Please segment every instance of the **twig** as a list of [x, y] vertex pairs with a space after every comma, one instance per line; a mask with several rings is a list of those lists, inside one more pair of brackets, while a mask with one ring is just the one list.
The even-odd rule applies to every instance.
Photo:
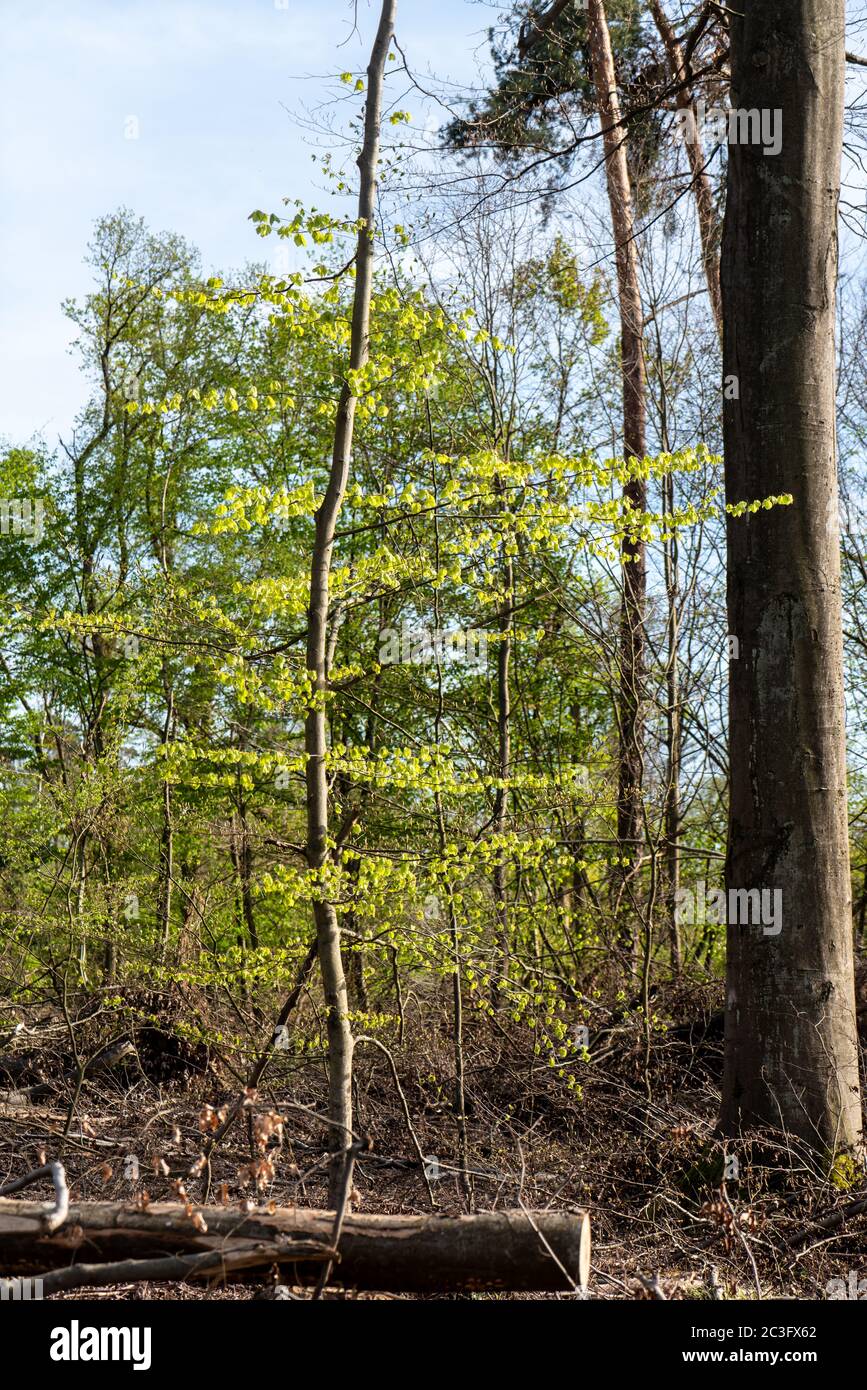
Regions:
[[326, 1259], [333, 1253], [328, 1247], [302, 1241], [298, 1242], [279, 1242], [234, 1250], [230, 1249], [204, 1252], [188, 1256], [171, 1256], [129, 1260], [103, 1264], [77, 1265], [42, 1275], [42, 1296], [73, 1288], [150, 1280], [173, 1281], [206, 1276], [213, 1273], [234, 1271], [272, 1264], [280, 1260], [313, 1260]]
[[[81, 1081], [88, 1079], [94, 1071], [113, 1068], [128, 1056], [134, 1054], [135, 1048], [131, 1040], [126, 1038], [108, 1045], [84, 1063], [81, 1073]], [[69, 1080], [79, 1082], [79, 1069], [75, 1068], [63, 1072], [58, 1082], [40, 1082], [20, 1092], [32, 1102], [56, 1093], [60, 1088], [61, 1082]]]
[[295, 983], [278, 1016], [268, 1043], [259, 1056], [249, 1074], [245, 1091], [233, 1104], [226, 1118], [215, 1132], [208, 1137], [203, 1147], [203, 1155], [206, 1160], [203, 1200], [206, 1204], [210, 1193], [211, 1177], [211, 1167], [210, 1158], [214, 1148], [219, 1144], [234, 1122], [242, 1108], [248, 1092], [256, 1088], [276, 1047], [276, 1041], [300, 997], [317, 956], [317, 943], [314, 938], [298, 970]]
[[422, 1173], [428, 1192], [431, 1208], [436, 1209], [437, 1205], [427, 1173], [426, 1159], [413, 1126], [410, 1112], [406, 1098], [401, 1086], [395, 1062], [392, 1053], [380, 1040], [363, 1034], [356, 1039], [356, 1045], [363, 1043], [369, 1043], [379, 1048], [387, 1057], [395, 1086], [401, 1102], [408, 1132], [421, 1166]]
[[329, 1280], [335, 1263], [339, 1256], [339, 1242], [352, 1188], [352, 1179], [356, 1157], [363, 1147], [361, 1141], [354, 1141], [345, 1153], [341, 1183], [337, 1201], [331, 1239], [332, 1254], [324, 1265], [310, 1301], [316, 1301], [320, 1299]]
[[69, 1193], [64, 1166], [60, 1160], [53, 1160], [26, 1174], [0, 1187], [0, 1197], [9, 1195], [47, 1177], [51, 1178], [55, 1192], [55, 1208], [41, 1216], [42, 1228], [50, 1235], [61, 1227], [67, 1219], [69, 1204]]
[[573, 1291], [581, 1296], [586, 1295], [586, 1289], [578, 1284], [563, 1264], [538, 1226], [531, 1213], [519, 1198], [520, 1208], [534, 1232], [547, 1252], [554, 1261], [572, 1287]]
[[655, 1272], [652, 1279], [647, 1278], [638, 1271], [636, 1276], [644, 1289], [650, 1294], [652, 1299], [656, 1301], [668, 1301], [667, 1296], [661, 1286], [658, 1272]]
[[867, 1197], [863, 1197], [840, 1208], [817, 1220], [788, 1238], [789, 1244], [796, 1245], [821, 1231], [830, 1231], [835, 1230], [847, 1220], [867, 1212]]
[[721, 1196], [731, 1215], [734, 1228], [745, 1250], [751, 1265], [758, 1298], [762, 1301], [763, 1295], [756, 1262], [753, 1253], [740, 1225], [737, 1215], [726, 1190], [724, 1181], [720, 1187]]

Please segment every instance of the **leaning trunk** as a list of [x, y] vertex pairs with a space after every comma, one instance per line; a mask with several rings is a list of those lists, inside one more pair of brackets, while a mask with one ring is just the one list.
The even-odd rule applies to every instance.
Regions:
[[707, 161], [696, 108], [687, 80], [689, 75], [683, 49], [670, 23], [660, 0], [650, 0], [650, 7], [668, 58], [673, 80], [677, 85], [675, 100], [677, 110], [689, 116], [686, 143], [687, 156], [690, 167], [702, 254], [702, 260], [711, 308], [718, 334], [722, 336], [722, 305], [719, 269], [719, 220], [714, 202], [712, 186], [707, 171]]

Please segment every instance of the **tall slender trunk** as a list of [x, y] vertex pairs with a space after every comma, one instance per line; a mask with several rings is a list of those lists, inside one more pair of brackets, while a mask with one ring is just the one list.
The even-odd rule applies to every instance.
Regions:
[[[688, 87], [681, 86], [676, 93], [675, 100], [678, 110], [691, 112], [691, 138], [686, 141], [687, 156], [692, 176], [692, 185], [696, 207], [703, 264], [711, 307], [718, 334], [722, 337], [722, 304], [719, 269], [719, 219], [714, 204], [711, 182], [706, 171], [706, 158], [698, 120], [697, 110]], [[687, 66], [681, 46], [670, 23], [660, 0], [650, 0], [650, 9], [667, 54], [673, 80], [680, 85], [687, 78]]]
[[88, 956], [85, 914], [87, 880], [88, 874], [86, 852], [88, 838], [86, 832], [82, 831], [73, 855], [73, 868], [77, 867], [78, 874], [75, 918], [79, 934], [79, 974], [81, 983], [87, 986], [87, 960]]
[[[452, 951], [453, 1052], [455, 1076], [453, 1107], [455, 1112], [460, 1165], [458, 1179], [467, 1209], [472, 1210], [474, 1206], [474, 1181], [470, 1171], [467, 1119], [462, 987], [463, 965], [462, 939], [453, 882], [451, 878], [447, 884], [449, 929]], [[445, 698], [442, 661], [438, 645], [436, 660], [436, 701], [434, 717], [434, 746], [439, 749], [443, 741], [443, 725], [445, 710]], [[434, 799], [440, 856], [444, 860], [448, 834], [438, 768], [434, 790]], [[441, 561], [439, 515], [434, 509], [433, 518], [434, 540], [434, 568], [439, 573]], [[440, 591], [437, 586], [433, 594], [434, 624], [436, 632], [442, 631]], [[435, 496], [439, 494], [436, 455], [431, 458], [432, 490]]]
[[[672, 969], [678, 974], [683, 963], [677, 910], [681, 863], [680, 842], [681, 818], [680, 786], [682, 762], [682, 725], [680, 705], [679, 632], [680, 621], [679, 600], [679, 560], [676, 534], [665, 542], [664, 565], [667, 605], [666, 704], [666, 729], [667, 761], [664, 815], [666, 910], [669, 926]], [[670, 473], [663, 481], [663, 507], [666, 514], [671, 515], [674, 509], [674, 480]]]
[[[174, 846], [172, 788], [168, 778], [164, 776], [162, 798], [162, 818], [158, 878], [158, 935], [162, 960], [166, 958], [170, 937], [174, 875]], [[163, 678], [166, 695], [166, 712], [162, 736], [162, 746], [165, 751], [171, 738], [174, 715], [174, 693], [164, 663]]]
[[[729, 1134], [754, 1121], [782, 1126], [825, 1153], [855, 1147], [861, 1127], [852, 949], [835, 426], [835, 296], [844, 78], [844, 0], [764, 0], [730, 9], [733, 106], [781, 113], [783, 146], [775, 156], [758, 144], [734, 143], [729, 151], [728, 198], [723, 241], [724, 374], [739, 382], [739, 399], [723, 402], [728, 501], [791, 492], [795, 504], [728, 522], [728, 629], [740, 639], [740, 659], [730, 663], [731, 798], [726, 876], [729, 905], [725, 1057], [721, 1125]], [[760, 890], [768, 895], [762, 924], [747, 924], [743, 893], [732, 909], [735, 890]]]
[[239, 915], [239, 944], [243, 947], [257, 948], [259, 944], [253, 897], [253, 856], [246, 803], [240, 775], [236, 779], [235, 799], [230, 830], [230, 853], [237, 880]]
[[[350, 905], [345, 911], [344, 930], [350, 933], [354, 939], [349, 961], [349, 983], [355, 1008], [365, 1014], [369, 1009], [369, 1004], [363, 947], [364, 923], [359, 919], [354, 905]], [[346, 861], [345, 870], [351, 885], [351, 892], [353, 903], [358, 893], [359, 878], [362, 862], [360, 856], [353, 856]]]
[[[665, 681], [666, 685], [666, 749], [667, 759], [664, 810], [664, 887], [672, 969], [679, 975], [682, 965], [682, 949], [678, 912], [681, 866], [681, 806], [680, 789], [683, 755], [683, 731], [681, 714], [679, 644], [681, 614], [678, 535], [673, 529], [664, 542], [664, 578], [667, 604]], [[658, 319], [654, 323], [656, 342], [656, 364], [660, 393], [660, 440], [664, 452], [670, 452], [668, 397], [664, 357]], [[671, 518], [675, 510], [675, 486], [673, 473], [669, 473], [662, 481], [662, 507], [664, 516]]]
[[[611, 42], [603, 0], [589, 0], [588, 17], [592, 69], [603, 140], [607, 185], [615, 248], [621, 330], [621, 360], [623, 391], [623, 444], [625, 460], [646, 455], [646, 377], [643, 346], [643, 313], [639, 279], [634, 210], [626, 152], [626, 128], [622, 123]], [[642, 708], [645, 654], [644, 625], [646, 594], [646, 557], [644, 541], [626, 536], [621, 547], [623, 582], [620, 625], [619, 720], [619, 752], [617, 830], [620, 852], [630, 873], [639, 862], [643, 831], [642, 802], [643, 760], [643, 729]], [[646, 484], [641, 478], [627, 481], [622, 492], [628, 508], [646, 511]]]
[[[502, 561], [503, 595], [498, 614], [497, 694], [498, 752], [498, 778], [501, 783], [496, 792], [493, 814], [493, 832], [501, 838], [505, 832], [509, 799], [506, 784], [511, 774], [511, 698], [510, 671], [514, 598], [514, 568], [504, 541]], [[495, 861], [493, 882], [498, 932], [502, 954], [502, 972], [504, 980], [508, 980], [510, 956], [509, 915], [506, 893], [506, 877], [507, 855], [500, 844]]]
[[[330, 1175], [329, 1200], [336, 1206], [342, 1188], [345, 1165], [352, 1140], [352, 1067], [353, 1045], [337, 909], [319, 888], [318, 880], [328, 858], [327, 705], [329, 681], [327, 664], [330, 575], [335, 531], [349, 477], [356, 405], [348, 379], [343, 382], [338, 405], [330, 473], [325, 495], [316, 513], [308, 614], [307, 667], [314, 685], [305, 725], [307, 829], [306, 857], [313, 881], [315, 923], [326, 1010], [329, 1070], [329, 1100], [330, 1142], [334, 1152]], [[363, 142], [358, 162], [360, 177], [358, 208], [359, 228], [355, 261], [356, 271], [349, 359], [351, 373], [363, 368], [369, 357], [369, 327], [374, 255], [373, 242], [383, 79], [394, 23], [397, 0], [384, 0], [369, 66]]]

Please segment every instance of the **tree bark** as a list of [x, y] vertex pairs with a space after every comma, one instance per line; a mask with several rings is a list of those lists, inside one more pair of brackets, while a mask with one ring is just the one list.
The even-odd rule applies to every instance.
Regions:
[[835, 298], [844, 75], [844, 0], [764, 0], [731, 10], [733, 107], [781, 111], [783, 148], [773, 156], [756, 143], [731, 145], [722, 260], [725, 376], [737, 378], [740, 398], [724, 400], [726, 491], [729, 502], [791, 492], [795, 503], [728, 523], [728, 629], [740, 639], [740, 657], [730, 664], [731, 795], [726, 880], [728, 891], [750, 888], [783, 894], [779, 934], [729, 919], [725, 1059], [721, 1125], [728, 1134], [754, 1122], [777, 1125], [827, 1153], [855, 1147], [861, 1132], [850, 905], [835, 424]]
[[[607, 187], [614, 239], [621, 328], [621, 363], [623, 387], [623, 449], [625, 460], [646, 455], [646, 378], [643, 345], [643, 319], [632, 194], [626, 155], [626, 131], [621, 114], [611, 42], [603, 0], [589, 0], [588, 17], [592, 69], [604, 147]], [[627, 871], [639, 860], [643, 831], [642, 805], [643, 745], [642, 701], [645, 657], [644, 624], [646, 594], [646, 558], [644, 541], [625, 537], [621, 549], [623, 584], [620, 627], [619, 726], [617, 834], [622, 858], [627, 861]], [[623, 496], [630, 509], [646, 511], [646, 484], [639, 478], [624, 485]]]
[[[356, 1288], [411, 1292], [443, 1292], [465, 1289], [506, 1289], [516, 1291], [567, 1291], [586, 1287], [590, 1264], [590, 1223], [587, 1213], [512, 1211], [450, 1217], [423, 1215], [347, 1215], [342, 1226], [334, 1280]], [[64, 1227], [47, 1236], [40, 1218], [52, 1210], [51, 1204], [0, 1198], [0, 1266], [6, 1276], [30, 1275], [75, 1264], [79, 1252], [89, 1265], [216, 1253], [218, 1261], [206, 1271], [212, 1278], [220, 1274], [219, 1255], [227, 1256], [227, 1265], [266, 1268], [279, 1263], [282, 1277], [300, 1285], [317, 1281], [323, 1258], [297, 1247], [300, 1243], [330, 1248], [334, 1219], [330, 1212], [290, 1208], [241, 1214], [237, 1209], [206, 1207], [194, 1209], [208, 1229], [202, 1233], [180, 1203], [154, 1203], [142, 1212], [121, 1203], [99, 1202], [72, 1203]], [[151, 1267], [141, 1277], [182, 1278], [184, 1270], [167, 1266], [162, 1276]], [[117, 1270], [111, 1270], [104, 1282], [118, 1281]]]
[[[622, 401], [624, 408], [624, 459], [644, 459], [646, 451], [646, 387], [642, 300], [638, 274], [638, 252], [635, 241], [635, 217], [627, 157], [627, 130], [622, 122], [609, 25], [603, 0], [589, 0], [588, 19], [593, 75], [606, 164], [606, 176], [617, 269], [617, 287], [620, 310]], [[637, 857], [642, 838], [642, 694], [645, 659], [645, 604], [647, 581], [645, 546], [641, 540], [627, 537], [621, 544], [622, 588], [620, 627], [620, 745], [618, 749], [617, 834], [622, 858], [631, 864]], [[647, 498], [646, 483], [637, 478], [624, 485], [624, 501], [631, 508], [645, 513]]]
[[[356, 401], [348, 380], [344, 380], [338, 405], [331, 468], [325, 495], [316, 514], [308, 616], [307, 667], [314, 685], [305, 726], [307, 825], [306, 856], [314, 887], [314, 914], [326, 1009], [329, 1070], [329, 1117], [335, 1154], [330, 1177], [330, 1201], [340, 1189], [343, 1168], [352, 1139], [352, 1038], [337, 909], [318, 889], [317, 880], [329, 856], [326, 704], [328, 692], [328, 624], [330, 573], [335, 530], [350, 473]], [[369, 326], [373, 271], [373, 238], [383, 79], [394, 23], [397, 0], [384, 0], [369, 66], [363, 143], [358, 162], [360, 177], [358, 208], [359, 229], [355, 262], [356, 273], [349, 360], [350, 372], [362, 370], [369, 357]]]

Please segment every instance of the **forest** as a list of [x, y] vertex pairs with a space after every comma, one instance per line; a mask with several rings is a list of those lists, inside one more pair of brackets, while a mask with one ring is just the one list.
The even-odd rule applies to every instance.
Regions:
[[[409, 0], [329, 5], [329, 106], [280, 123], [280, 140], [312, 150], [314, 200], [268, 166], [268, 201], [238, 208], [250, 256], [217, 272], [180, 225], [163, 232], [127, 202], [91, 208], [86, 290], [62, 304], [79, 397], [68, 428], [0, 437], [0, 1282], [2, 1298], [84, 1310], [117, 1303], [232, 1306], [265, 1301], [587, 1301], [611, 1304], [628, 1330], [631, 1304], [687, 1303], [692, 1325], [749, 1303], [867, 1300], [867, 1196], [862, 1099], [867, 1017], [867, 762], [861, 699], [867, 668], [867, 284], [863, 269], [867, 16], [842, 0], [506, 0], [474, 7], [476, 82], [455, 81], [401, 36]], [[89, 1358], [59, 1338], [51, 1359]]]

